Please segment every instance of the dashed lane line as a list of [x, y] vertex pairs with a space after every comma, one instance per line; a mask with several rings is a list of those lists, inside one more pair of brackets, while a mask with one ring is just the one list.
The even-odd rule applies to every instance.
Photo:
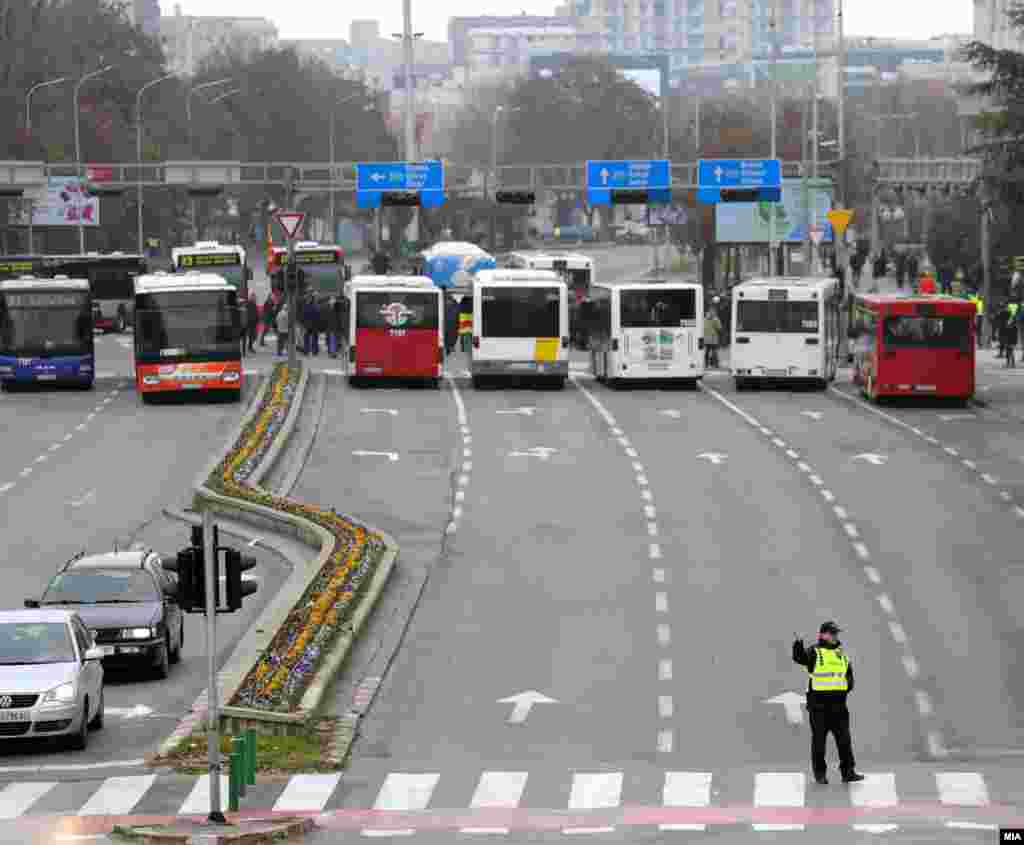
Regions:
[[[889, 619], [889, 630], [894, 642], [901, 648], [904, 669], [913, 686], [919, 714], [925, 725], [924, 735], [928, 754], [934, 758], [945, 758], [949, 753], [926, 691], [918, 687], [916, 683], [920, 674], [920, 666], [910, 647], [905, 628], [899, 623], [894, 603], [886, 592], [878, 592], [876, 600]], [[861, 538], [857, 526], [850, 518], [848, 510], [841, 505], [834, 504], [835, 496], [829, 489], [824, 489], [824, 480], [815, 473], [802, 472], [817, 489], [825, 500], [832, 506], [831, 510], [857, 557], [864, 564], [863, 570], [872, 587], [879, 588], [882, 581], [881, 572], [871, 563], [871, 551]], [[767, 429], [749, 413], [716, 390], [701, 384], [700, 389], [741, 418], [766, 437], [795, 464], [800, 464], [800, 455], [782, 439], [765, 433]], [[924, 699], [930, 704], [923, 710], [919, 704]], [[912, 428], [897, 420], [902, 427]]]
[[463, 503], [466, 497], [465, 488], [469, 485], [472, 468], [472, 450], [470, 446], [472, 439], [465, 404], [458, 383], [449, 373], [446, 378], [451, 388], [456, 409], [456, 413], [462, 444], [462, 451], [461, 472], [456, 481], [458, 488], [453, 494], [453, 503], [449, 521], [444, 532], [449, 535], [456, 533], [461, 518], [463, 514]]

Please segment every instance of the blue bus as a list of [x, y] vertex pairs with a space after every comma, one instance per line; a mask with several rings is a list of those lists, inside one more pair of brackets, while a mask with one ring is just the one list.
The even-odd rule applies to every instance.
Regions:
[[72, 384], [87, 390], [94, 386], [94, 361], [93, 308], [89, 282], [84, 279], [22, 277], [0, 281], [0, 386], [5, 390], [17, 384]]

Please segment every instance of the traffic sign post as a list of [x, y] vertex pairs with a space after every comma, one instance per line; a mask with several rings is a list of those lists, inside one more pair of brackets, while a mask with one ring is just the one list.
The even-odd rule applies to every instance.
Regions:
[[671, 168], [669, 160], [597, 160], [586, 162], [586, 195], [588, 203], [592, 205], [666, 203], [671, 202]]
[[722, 202], [781, 202], [781, 162], [777, 159], [701, 159], [698, 164], [698, 185], [697, 198], [700, 202], [711, 204]]
[[286, 339], [289, 347], [289, 368], [292, 372], [297, 366], [297, 334], [295, 328], [299, 313], [298, 300], [298, 271], [295, 254], [295, 244], [302, 230], [305, 217], [303, 212], [279, 209], [273, 216], [284, 232], [287, 240], [287, 263], [284, 269], [285, 288], [288, 292], [289, 325]]
[[441, 207], [446, 199], [444, 184], [444, 165], [440, 160], [419, 162], [381, 162], [356, 164], [356, 190], [357, 208], [377, 208], [381, 206], [413, 206], [427, 208]]

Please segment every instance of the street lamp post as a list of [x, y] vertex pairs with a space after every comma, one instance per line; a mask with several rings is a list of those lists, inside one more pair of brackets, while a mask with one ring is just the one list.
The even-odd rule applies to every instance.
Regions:
[[[498, 179], [497, 171], [498, 167], [498, 153], [499, 119], [502, 114], [509, 114], [520, 111], [522, 107], [507, 108], [502, 105], [497, 105], [492, 113], [491, 160], [492, 200], [496, 199]], [[495, 201], [490, 216], [490, 243], [492, 249], [496, 249], [496, 210], [497, 206]]]
[[[192, 114], [192, 96], [200, 91], [233, 82], [232, 78], [224, 78], [191, 87], [188, 91], [186, 97], [186, 118], [190, 155], [193, 161], [196, 157], [195, 146], [195, 136], [193, 131]], [[197, 201], [194, 195], [191, 202], [191, 216], [192, 228], [195, 239], [200, 240], [197, 226]]]
[[354, 94], [339, 100], [332, 106], [330, 117], [329, 148], [330, 173], [329, 208], [329, 219], [331, 230], [331, 243], [336, 242], [336, 206], [335, 175], [335, 133], [336, 113], [338, 108], [350, 102], [360, 99], [366, 94], [361, 90]]
[[137, 162], [138, 166], [137, 179], [137, 241], [139, 255], [143, 254], [144, 249], [143, 216], [143, 180], [142, 176], [143, 146], [142, 97], [145, 91], [169, 79], [173, 78], [177, 75], [172, 73], [165, 75], [146, 84], [139, 89], [136, 95], [136, 120]]
[[[403, 33], [394, 37], [400, 37], [403, 45], [403, 74], [404, 96], [403, 121], [404, 157], [407, 162], [417, 160], [414, 113], [415, 104], [414, 100], [415, 90], [413, 75], [413, 47], [415, 39], [423, 37], [424, 33], [413, 33], [412, 28], [412, 0], [403, 0]], [[419, 220], [419, 208], [414, 208], [409, 230], [410, 240], [418, 240]]]
[[[61, 77], [56, 79], [39, 83], [31, 87], [26, 94], [25, 125], [26, 142], [30, 139], [32, 134], [31, 103], [32, 96], [36, 91], [63, 83], [67, 81], [67, 77]], [[32, 202], [30, 200], [28, 210], [28, 252], [31, 254], [34, 250], [34, 229], [33, 222], [34, 210]]]
[[[78, 178], [80, 197], [82, 194], [82, 166], [80, 132], [79, 98], [81, 89], [85, 83], [102, 75], [113, 69], [114, 65], [107, 65], [99, 69], [84, 75], [77, 82], [74, 89], [74, 128], [75, 146], [76, 174]], [[80, 207], [78, 220], [79, 242], [80, 252], [85, 253], [85, 232]]]

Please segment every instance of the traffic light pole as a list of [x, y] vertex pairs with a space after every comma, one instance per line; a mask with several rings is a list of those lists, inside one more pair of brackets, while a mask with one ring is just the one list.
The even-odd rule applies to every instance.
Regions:
[[299, 311], [298, 306], [298, 276], [295, 251], [295, 238], [291, 237], [288, 240], [288, 261], [285, 275], [289, 301], [289, 353], [288, 360], [289, 372], [295, 372], [298, 363], [297, 358], [297, 347], [298, 337], [297, 324]]
[[216, 564], [217, 551], [212, 511], [207, 509], [203, 511], [203, 546], [207, 646], [208, 658], [208, 674], [207, 737], [210, 792], [210, 811], [208, 819], [211, 823], [227, 823], [222, 811], [220, 785], [221, 764], [219, 712], [219, 697], [216, 660], [217, 572], [219, 568]]

